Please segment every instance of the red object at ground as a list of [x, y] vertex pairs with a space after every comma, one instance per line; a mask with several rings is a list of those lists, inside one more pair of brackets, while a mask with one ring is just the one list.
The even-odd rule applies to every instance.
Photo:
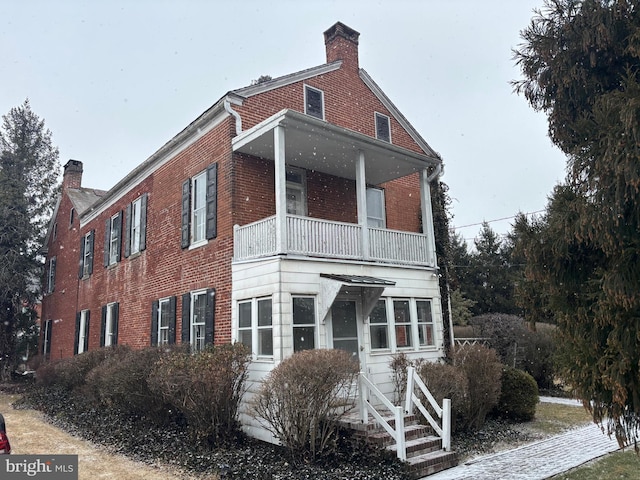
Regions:
[[10, 454], [11, 450], [10, 442], [9, 441], [8, 437], [5, 432], [0, 431], [0, 454]]

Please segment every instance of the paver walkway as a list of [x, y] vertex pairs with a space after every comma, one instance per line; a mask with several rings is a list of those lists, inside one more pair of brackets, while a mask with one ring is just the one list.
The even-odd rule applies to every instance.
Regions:
[[[599, 457], [619, 449], [616, 439], [610, 439], [595, 423], [567, 431], [544, 440], [534, 442], [517, 448], [470, 460], [466, 463], [424, 478], [430, 480], [456, 480], [460, 479], [489, 480], [542, 480], [566, 471]], [[566, 400], [578, 406], [582, 405], [573, 400]]]

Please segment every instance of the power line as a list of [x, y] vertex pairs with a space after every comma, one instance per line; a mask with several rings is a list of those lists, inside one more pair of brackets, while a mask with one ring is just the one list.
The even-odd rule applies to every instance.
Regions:
[[[484, 223], [492, 223], [500, 221], [516, 218], [519, 214], [516, 215], [511, 216], [490, 220], [486, 220], [481, 222], [470, 224], [460, 226], [456, 226], [452, 227], [453, 230], [457, 230], [463, 228], [482, 225]], [[521, 214], [526, 216], [544, 212], [547, 210], [539, 210], [533, 212], [523, 213]]]

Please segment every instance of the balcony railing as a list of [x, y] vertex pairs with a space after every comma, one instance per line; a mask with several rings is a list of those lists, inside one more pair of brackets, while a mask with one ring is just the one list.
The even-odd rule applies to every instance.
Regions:
[[[234, 227], [234, 260], [238, 261], [276, 255], [278, 253], [287, 253], [326, 258], [362, 260], [387, 263], [435, 266], [434, 252], [429, 251], [428, 236], [421, 234], [366, 227], [351, 223], [334, 222], [314, 218], [286, 215], [287, 239], [285, 252], [277, 252], [276, 237], [276, 217], [272, 216], [250, 224]], [[363, 241], [363, 235], [367, 235], [367, 242]]]

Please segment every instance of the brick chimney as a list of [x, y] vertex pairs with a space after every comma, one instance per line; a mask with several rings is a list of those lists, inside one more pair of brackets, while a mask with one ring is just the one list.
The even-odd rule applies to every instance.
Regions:
[[324, 32], [327, 60], [327, 64], [339, 60], [343, 60], [343, 67], [359, 69], [358, 54], [358, 44], [359, 32], [354, 30], [340, 22], [338, 22]]
[[63, 190], [70, 189], [77, 189], [81, 188], [82, 175], [83, 171], [83, 165], [81, 161], [73, 160], [69, 160], [65, 166], [64, 165], [64, 170], [62, 186]]

